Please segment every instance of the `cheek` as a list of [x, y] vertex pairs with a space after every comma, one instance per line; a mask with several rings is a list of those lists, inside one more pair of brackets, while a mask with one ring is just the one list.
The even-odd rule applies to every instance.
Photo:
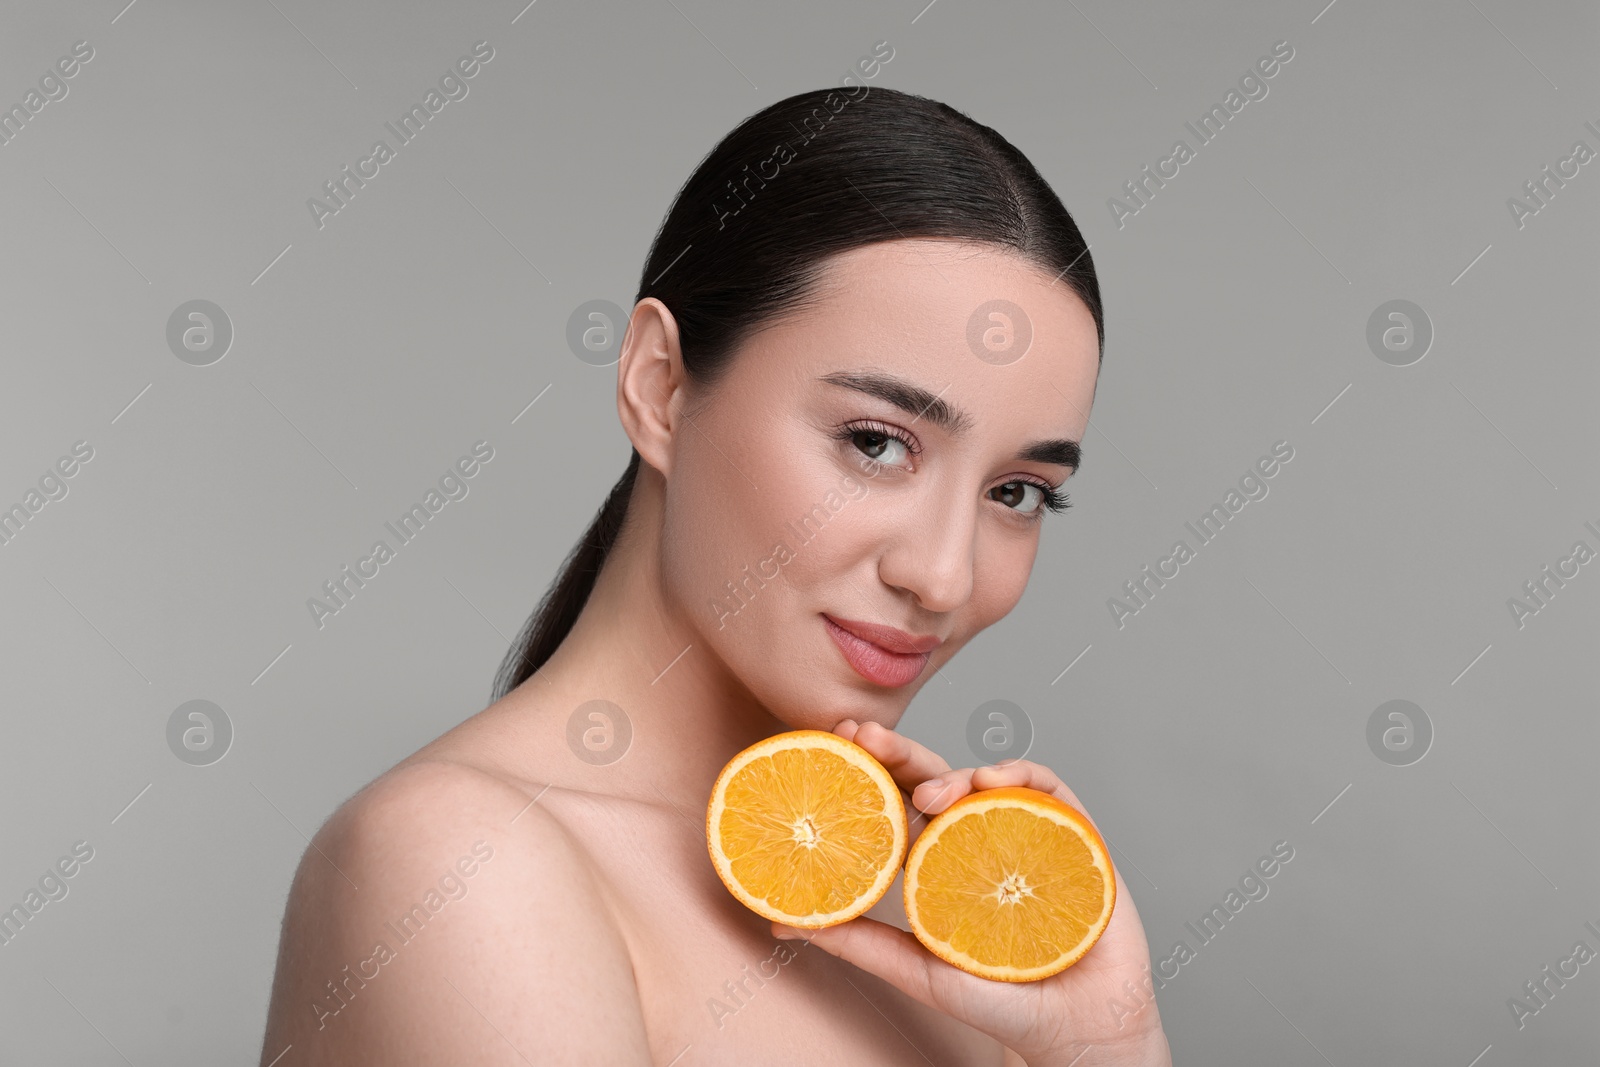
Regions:
[[972, 598], [969, 607], [975, 629], [982, 629], [994, 624], [1010, 612], [1020, 600], [1026, 588], [1037, 553], [1038, 538], [993, 537], [979, 542], [975, 554]]
[[763, 554], [756, 552], [760, 519], [754, 511], [755, 492], [734, 495], [725, 481], [679, 476], [688, 474], [688, 466], [680, 466], [667, 493], [660, 550], [662, 578], [668, 596], [681, 605], [690, 618], [716, 627], [720, 614], [713, 605], [732, 596], [727, 583], [739, 583], [747, 563], [754, 573]]
[[[811, 496], [797, 495], [789, 500], [788, 508], [777, 521], [784, 526], [781, 538], [789, 551], [788, 561], [780, 568], [780, 580], [788, 592], [807, 597], [806, 607], [814, 611], [848, 612], [850, 604], [859, 594], [842, 580], [853, 575], [855, 564], [867, 550], [864, 546], [873, 536], [871, 518], [864, 503], [836, 493], [831, 495], [823, 488]], [[849, 599], [838, 604], [830, 599], [842, 595]]]
[[[829, 538], [817, 536], [801, 522], [825, 491], [812, 464], [796, 461], [797, 444], [747, 425], [739, 428], [707, 426], [722, 452], [702, 438], [680, 451], [666, 496], [661, 565], [667, 591], [701, 627], [712, 632], [753, 632], [759, 620], [784, 598]], [[729, 441], [741, 441], [739, 449], [728, 448]]]

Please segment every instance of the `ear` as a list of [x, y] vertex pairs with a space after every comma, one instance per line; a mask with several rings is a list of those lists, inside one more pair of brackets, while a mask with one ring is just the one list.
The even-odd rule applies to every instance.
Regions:
[[680, 424], [675, 412], [685, 401], [683, 389], [686, 379], [682, 362], [677, 323], [669, 308], [652, 296], [638, 302], [630, 318], [622, 344], [618, 366], [618, 406], [621, 423], [642, 461], [664, 475], [670, 472], [675, 432]]

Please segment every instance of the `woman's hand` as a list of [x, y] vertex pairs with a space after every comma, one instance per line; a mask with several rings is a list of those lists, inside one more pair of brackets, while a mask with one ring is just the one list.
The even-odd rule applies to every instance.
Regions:
[[[1030, 1067], [1096, 1067], [1100, 1065], [1169, 1067], [1170, 1055], [1149, 984], [1149, 951], [1138, 913], [1120, 875], [1116, 874], [1117, 903], [1104, 934], [1078, 963], [1046, 979], [1025, 983], [998, 982], [967, 973], [932, 954], [908, 931], [864, 917], [820, 930], [804, 930], [773, 923], [774, 934], [801, 938], [885, 980], [916, 999], [986, 1033], [1021, 1055]], [[932, 750], [877, 723], [844, 720], [833, 731], [871, 752], [911, 796], [913, 808], [933, 816], [970, 792], [1004, 786], [1025, 786], [1049, 793], [1082, 812], [1078, 799], [1049, 768], [1026, 760], [1011, 760], [995, 766], [953, 769]], [[914, 817], [912, 841], [919, 830]]]

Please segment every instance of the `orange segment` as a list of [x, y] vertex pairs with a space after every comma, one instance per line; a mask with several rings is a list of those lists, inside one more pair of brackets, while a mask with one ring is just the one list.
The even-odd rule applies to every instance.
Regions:
[[802, 730], [773, 735], [737, 754], [722, 770], [713, 788], [707, 812], [707, 844], [718, 875], [735, 897], [759, 915], [802, 928], [820, 928], [853, 919], [871, 908], [891, 886], [907, 850], [908, 826], [902, 795], [889, 773], [864, 749], [828, 731]]
[[927, 949], [961, 969], [990, 979], [1019, 982], [1043, 979], [1076, 963], [1100, 937], [1110, 919], [1116, 896], [1113, 868], [1104, 842], [1085, 816], [1050, 794], [1024, 787], [1004, 787], [969, 793], [931, 820], [908, 854], [904, 886], [905, 908], [912, 931]]

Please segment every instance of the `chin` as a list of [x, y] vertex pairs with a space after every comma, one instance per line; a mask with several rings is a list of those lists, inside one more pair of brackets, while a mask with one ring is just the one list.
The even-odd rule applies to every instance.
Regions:
[[910, 702], [933, 672], [934, 664], [927, 666], [919, 677], [904, 686], [889, 688], [876, 685], [858, 676], [824, 635], [813, 650], [805, 650], [792, 634], [785, 637], [769, 631], [761, 637], [761, 647], [781, 649], [782, 660], [768, 654], [753, 655], [752, 646], [724, 651], [724, 662], [739, 675], [744, 687], [765, 710], [787, 730], [812, 729], [831, 732], [838, 723], [848, 718], [860, 723], [873, 721], [894, 730]]
[[794, 700], [780, 697], [767, 705], [770, 714], [790, 730], [812, 729], [832, 732], [836, 725], [847, 718], [862, 723], [873, 721], [893, 730], [906, 712], [905, 702], [910, 696], [905, 692], [867, 694], [855, 692], [842, 685], [836, 695], [824, 697], [812, 686], [809, 696]]

